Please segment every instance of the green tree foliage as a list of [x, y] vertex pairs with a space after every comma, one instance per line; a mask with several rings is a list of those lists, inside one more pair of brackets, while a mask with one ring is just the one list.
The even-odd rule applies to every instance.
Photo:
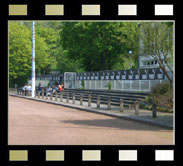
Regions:
[[[27, 78], [32, 75], [31, 74], [32, 64], [32, 29], [29, 28], [20, 22], [10, 22], [9, 25], [9, 77], [10, 87], [14, 86], [14, 84], [18, 84], [16, 85], [21, 86], [23, 85], [27, 82]], [[49, 51], [46, 51], [49, 49], [43, 37], [40, 37], [36, 32], [36, 74], [44, 74], [49, 72], [48, 67], [50, 64], [50, 56]]]
[[171, 23], [167, 23], [157, 22], [155, 23], [142, 23], [141, 28], [142, 26], [142, 30], [141, 37], [143, 41], [144, 47], [143, 46], [144, 55], [151, 56], [157, 61], [161, 69], [166, 76], [170, 83], [172, 84], [173, 82], [172, 78], [168, 75], [167, 68], [173, 75], [173, 70], [172, 66], [173, 62], [173, 24]]
[[[142, 29], [144, 33], [143, 37], [141, 36], [145, 46], [144, 53], [148, 55], [159, 55], [158, 51], [164, 54], [166, 61], [171, 62], [172, 52], [173, 46], [171, 37], [173, 32], [172, 31], [173, 26], [171, 23], [155, 24], [155, 29], [150, 25], [154, 23], [143, 23], [139, 29], [138, 22], [64, 22], [56, 21], [58, 22], [48, 21], [36, 21], [36, 74], [48, 74], [53, 68], [60, 71], [60, 73], [69, 72], [85, 72], [90, 71], [113, 70], [118, 70], [129, 69], [129, 63], [131, 58], [133, 67], [137, 69], [137, 66], [139, 51], [140, 30]], [[11, 21], [9, 24], [9, 66], [10, 86], [12, 86], [16, 83], [19, 87], [26, 83], [28, 77], [31, 76], [32, 52], [32, 21]], [[152, 49], [154, 45], [152, 39], [156, 40], [155, 49]], [[134, 52], [129, 56], [129, 50]], [[157, 63], [161, 64], [161, 61]], [[156, 52], [152, 51], [156, 50]]]
[[56, 66], [57, 64], [56, 59], [58, 52], [59, 45], [58, 44], [59, 37], [59, 33], [55, 30], [52, 28], [46, 27], [48, 26], [44, 27], [45, 24], [41, 23], [39, 23], [36, 27], [36, 32], [37, 36], [41, 38], [45, 43], [45, 47], [46, 47], [44, 55], [45, 56], [47, 57], [47, 60], [49, 60], [49, 64], [47, 61], [47, 65], [41, 73], [47, 73], [51, 71], [51, 66]]
[[27, 78], [31, 73], [31, 63], [32, 55], [31, 57], [32, 52], [31, 45], [31, 33], [28, 28], [18, 23], [13, 22], [9, 24], [9, 78], [10, 86], [14, 86], [14, 84], [21, 86], [25, 83]]
[[138, 39], [138, 30], [137, 23], [133, 23], [105, 22], [68, 22], [64, 24], [62, 31], [60, 32], [61, 38], [61, 44], [64, 50], [66, 50], [67, 56], [68, 57], [76, 62], [79, 61], [78, 60], [82, 62], [80, 67], [81, 67], [86, 71], [113, 70], [111, 69], [123, 69], [124, 58], [129, 57], [128, 50], [134, 50], [133, 58], [135, 59], [138, 51], [137, 47]]

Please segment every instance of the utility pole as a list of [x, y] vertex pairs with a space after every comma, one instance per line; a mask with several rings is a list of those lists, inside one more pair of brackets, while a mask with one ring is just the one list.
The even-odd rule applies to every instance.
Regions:
[[35, 95], [35, 23], [33, 20], [32, 25], [32, 97], [36, 96]]

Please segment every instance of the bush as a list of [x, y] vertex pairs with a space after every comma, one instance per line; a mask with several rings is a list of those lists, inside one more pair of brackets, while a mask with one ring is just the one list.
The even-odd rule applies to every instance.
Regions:
[[158, 105], [167, 107], [172, 108], [173, 106], [173, 86], [168, 83], [162, 83], [158, 84], [152, 88], [152, 95], [150, 97], [151, 100]]
[[[173, 109], [168, 108], [164, 107], [157, 107], [157, 111], [162, 112], [173, 113]], [[146, 105], [141, 107], [144, 109], [147, 110], [152, 110], [152, 105]]]
[[145, 97], [147, 98], [143, 101], [148, 104], [144, 106], [144, 109], [151, 110], [152, 108], [152, 103], [155, 103], [157, 106], [157, 110], [163, 112], [168, 112], [172, 113], [173, 111], [173, 86], [168, 83], [161, 83], [159, 84], [158, 84], [152, 88], [152, 94], [147, 97]]
[[173, 90], [172, 86], [168, 83], [160, 83], [158, 84], [153, 87], [152, 88], [152, 93], [155, 95], [163, 95], [167, 93], [168, 92], [172, 91]]
[[108, 82], [107, 86], [109, 91], [112, 89], [112, 85], [111, 82]]

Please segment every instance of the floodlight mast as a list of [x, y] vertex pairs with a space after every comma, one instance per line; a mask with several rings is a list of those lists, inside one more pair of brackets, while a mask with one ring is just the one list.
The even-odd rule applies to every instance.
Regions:
[[32, 97], [36, 96], [35, 95], [35, 23], [33, 20], [32, 25]]

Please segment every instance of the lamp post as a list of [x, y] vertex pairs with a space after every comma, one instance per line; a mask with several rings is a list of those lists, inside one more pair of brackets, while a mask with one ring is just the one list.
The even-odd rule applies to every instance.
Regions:
[[32, 97], [36, 96], [35, 95], [35, 23], [33, 20], [32, 25]]
[[129, 62], [130, 70], [132, 68], [131, 59], [132, 50], [131, 50], [128, 52], [130, 56], [130, 60]]

